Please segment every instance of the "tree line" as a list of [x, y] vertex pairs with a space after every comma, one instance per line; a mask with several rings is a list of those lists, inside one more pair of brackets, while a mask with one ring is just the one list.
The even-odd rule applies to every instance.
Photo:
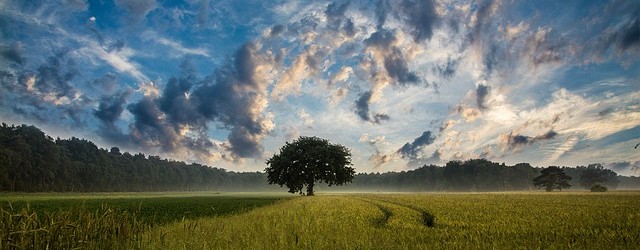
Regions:
[[181, 161], [162, 159], [158, 156], [146, 156], [141, 153], [133, 154], [122, 152], [116, 146], [109, 150], [100, 148], [90, 141], [73, 137], [69, 139], [52, 138], [33, 125], [8, 126], [4, 122], [0, 128], [0, 191], [25, 192], [47, 192], [51, 191], [62, 192], [70, 191], [87, 192], [142, 191], [159, 191], [178, 190], [182, 191], [199, 190], [230, 190], [274, 188], [266, 186], [266, 177], [263, 173], [255, 172], [239, 173], [195, 163], [187, 164]]
[[[3, 123], [0, 127], [0, 191], [21, 192], [64, 192], [68, 191], [83, 192], [146, 191], [186, 191], [205, 190], [228, 191], [273, 191], [282, 189], [276, 186], [268, 185], [267, 174], [262, 172], [235, 172], [196, 163], [189, 164], [142, 153], [131, 154], [114, 147], [109, 150], [97, 147], [93, 142], [73, 137], [69, 139], [52, 138], [36, 127], [27, 125], [9, 126]], [[540, 175], [541, 168], [534, 167], [527, 163], [521, 163], [511, 166], [482, 159], [474, 159], [465, 161], [449, 161], [445, 166], [427, 165], [410, 171], [379, 173], [357, 173], [349, 185], [327, 189], [322, 184], [317, 187], [320, 191], [424, 191], [510, 191], [535, 189], [532, 180]], [[640, 177], [619, 176], [614, 172], [597, 164], [572, 168], [564, 167], [560, 168], [572, 178], [568, 183], [574, 188], [587, 188], [581, 182], [585, 173], [598, 172], [593, 177], [610, 188], [640, 189]]]
[[[433, 165], [425, 165], [414, 170], [398, 172], [376, 173], [360, 173], [355, 175], [353, 183], [346, 187], [335, 187], [330, 190], [379, 191], [409, 191], [413, 192], [452, 191], [511, 191], [534, 190], [539, 189], [534, 184], [533, 180], [538, 177], [545, 168], [534, 167], [527, 163], [519, 163], [511, 166], [504, 163], [493, 162], [485, 159], [472, 159], [464, 161], [450, 161], [443, 166]], [[601, 183], [612, 189], [640, 189], [640, 177], [619, 176], [614, 171], [605, 168], [600, 164], [591, 164], [587, 166], [563, 167], [550, 166], [554, 168], [558, 168], [571, 178], [568, 182], [571, 189], [588, 189], [595, 183]]]

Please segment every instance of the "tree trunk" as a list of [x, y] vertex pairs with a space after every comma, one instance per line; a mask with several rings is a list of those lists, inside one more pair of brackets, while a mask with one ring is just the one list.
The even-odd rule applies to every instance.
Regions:
[[314, 196], [314, 190], [313, 192], [314, 183], [310, 183], [312, 184], [308, 184], [307, 187], [307, 196]]

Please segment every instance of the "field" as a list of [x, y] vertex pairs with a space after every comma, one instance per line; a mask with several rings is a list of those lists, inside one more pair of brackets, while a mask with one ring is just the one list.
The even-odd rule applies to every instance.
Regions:
[[[196, 194], [146, 195], [131, 194], [132, 197], [90, 196], [62, 196], [50, 198], [27, 195], [23, 197], [13, 196], [0, 198], [3, 203], [29, 202], [31, 207], [45, 210], [51, 203], [70, 204], [60, 210], [76, 209], [73, 204], [83, 204], [85, 213], [95, 213], [98, 220], [105, 209], [91, 204], [105, 203], [113, 207], [113, 215], [127, 218], [110, 222], [116, 225], [130, 223], [146, 224], [125, 238], [101, 239], [103, 243], [80, 242], [74, 245], [79, 247], [104, 246], [115, 248], [186, 249], [421, 249], [459, 248], [486, 249], [542, 248], [549, 249], [592, 249], [597, 248], [636, 249], [640, 241], [640, 192], [616, 192], [600, 193], [578, 192], [530, 192], [526, 193], [423, 193], [401, 194], [323, 194], [313, 197], [304, 197], [270, 194]], [[2, 231], [2, 249], [30, 243], [8, 242], [6, 235], [20, 235], [19, 230], [12, 232]], [[7, 211], [5, 206], [2, 223], [6, 223]], [[134, 202], [122, 202], [123, 198]], [[41, 209], [35, 204], [44, 204]], [[142, 212], [146, 208], [151, 212]]]

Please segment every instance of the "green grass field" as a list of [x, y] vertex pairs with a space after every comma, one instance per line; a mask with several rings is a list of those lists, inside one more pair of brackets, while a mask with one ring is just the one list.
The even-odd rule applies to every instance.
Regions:
[[[161, 217], [170, 219], [151, 223], [123, 239], [99, 239], [107, 242], [99, 244], [80, 243], [75, 246], [84, 247], [91, 246], [119, 248], [168, 249], [440, 249], [444, 248], [465, 249], [527, 249], [534, 248], [557, 249], [637, 249], [640, 243], [640, 192], [616, 192], [600, 193], [578, 192], [523, 192], [519, 193], [438, 193], [370, 194], [321, 194], [314, 197], [302, 197], [280, 194], [194, 194], [186, 193], [164, 194], [126, 194], [132, 197], [99, 195], [97, 199], [114, 207], [117, 215], [125, 215], [128, 219], [111, 221], [114, 225]], [[33, 205], [61, 203], [68, 204], [84, 200], [84, 212], [96, 208], [97, 216], [105, 212], [93, 205], [94, 195], [79, 194], [74, 196], [12, 195], [0, 199], [4, 203], [28, 202]], [[136, 213], [134, 205], [141, 201], [154, 215]], [[230, 208], [219, 213], [199, 212], [218, 205]], [[2, 249], [13, 248], [3, 235], [5, 241], [0, 243]], [[133, 201], [127, 205], [121, 205], [124, 198]], [[69, 205], [65, 208], [55, 207], [60, 211], [75, 205]], [[4, 230], [1, 235], [12, 234]]]

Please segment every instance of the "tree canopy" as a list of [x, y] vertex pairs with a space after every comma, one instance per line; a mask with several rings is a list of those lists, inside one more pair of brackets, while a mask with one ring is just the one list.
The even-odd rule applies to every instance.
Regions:
[[598, 183], [602, 185], [606, 185], [613, 188], [617, 187], [618, 183], [617, 178], [617, 174], [611, 170], [605, 168], [600, 164], [591, 164], [585, 168], [582, 172], [580, 176], [580, 185], [586, 189], [590, 189], [594, 184]]
[[261, 173], [236, 173], [195, 163], [188, 164], [184, 162], [165, 159], [153, 155], [146, 156], [141, 153], [131, 154], [127, 152], [121, 152], [119, 148], [113, 146], [110, 150], [102, 149], [90, 141], [73, 137], [69, 139], [53, 139], [36, 127], [24, 125], [12, 126], [2, 123], [0, 127], [0, 192], [7, 191], [29, 192], [66, 191], [86, 192], [115, 191], [220, 190], [256, 190], [265, 188], [265, 176]]
[[555, 189], [562, 190], [562, 188], [567, 188], [572, 186], [567, 182], [573, 178], [569, 176], [564, 172], [564, 170], [556, 166], [551, 166], [540, 171], [541, 175], [537, 177], [533, 180], [534, 185], [539, 188], [544, 187], [546, 191], [552, 191]]
[[307, 186], [307, 195], [312, 196], [314, 193], [314, 186], [316, 181], [330, 185], [342, 185], [352, 181], [354, 177], [355, 171], [351, 166], [351, 154], [349, 149], [339, 144], [331, 144], [328, 140], [315, 137], [309, 137], [303, 136], [290, 143], [286, 143], [279, 151], [265, 162], [269, 166], [265, 169], [269, 184], [277, 184], [281, 186], [286, 185], [291, 193], [302, 192], [303, 187]]

